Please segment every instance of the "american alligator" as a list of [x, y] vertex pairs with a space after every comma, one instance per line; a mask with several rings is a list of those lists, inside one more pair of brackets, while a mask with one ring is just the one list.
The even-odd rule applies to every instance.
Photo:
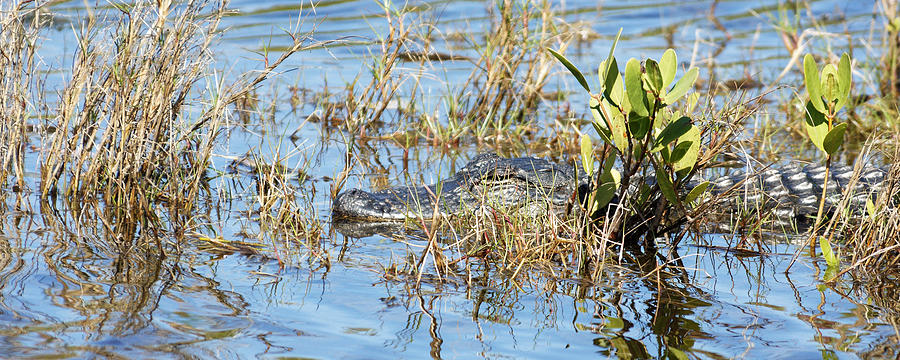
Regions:
[[[478, 155], [453, 176], [437, 184], [417, 187], [405, 186], [373, 192], [355, 189], [339, 194], [333, 201], [333, 214], [335, 219], [350, 219], [368, 221], [400, 220], [419, 217], [432, 218], [437, 210], [441, 215], [451, 215], [486, 204], [511, 208], [522, 208], [535, 213], [550, 210], [561, 211], [570, 207], [576, 199], [583, 199], [590, 189], [588, 178], [571, 166], [531, 157], [503, 158], [490, 152]], [[763, 207], [771, 210], [780, 218], [804, 218], [816, 213], [824, 179], [825, 167], [820, 165], [803, 166], [791, 164], [780, 168], [773, 168], [752, 174], [740, 173], [721, 176], [711, 181], [711, 191], [716, 194], [731, 190], [742, 195], [739, 200], [751, 207]], [[863, 206], [867, 197], [879, 189], [887, 173], [881, 168], [870, 166], [864, 168], [855, 184], [850, 205], [859, 208]], [[825, 206], [830, 210], [840, 202], [842, 193], [853, 177], [853, 168], [845, 166], [832, 166]], [[690, 189], [695, 184], [687, 184]]]

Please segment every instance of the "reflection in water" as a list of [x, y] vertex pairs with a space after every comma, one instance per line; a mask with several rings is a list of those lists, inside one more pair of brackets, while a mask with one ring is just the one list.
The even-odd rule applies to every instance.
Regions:
[[[0, 333], [6, 339], [1, 346], [5, 355], [58, 354], [58, 350], [104, 354], [103, 348], [116, 348], [120, 354], [160, 351], [188, 356], [203, 348], [193, 347], [182, 353], [180, 347], [206, 341], [231, 337], [250, 324], [246, 320], [248, 303], [237, 293], [221, 289], [221, 284], [216, 280], [193, 271], [181, 256], [179, 247], [154, 240], [134, 239], [128, 242], [126, 233], [110, 225], [116, 222], [91, 204], [78, 210], [60, 211], [49, 203], [41, 201], [41, 215], [8, 213], [2, 220], [0, 288], [4, 326]], [[192, 304], [200, 298], [208, 299], [202, 311]], [[155, 232], [145, 229], [136, 232], [141, 236], [155, 236]]]
[[[337, 234], [321, 248], [328, 265], [301, 264], [283, 268], [266, 258], [204, 252], [180, 234], [155, 233], [153, 226], [120, 222], [88, 202], [77, 209], [60, 209], [26, 192], [12, 192], [0, 188], [0, 354], [7, 356], [127, 357], [197, 357], [418, 358], [593, 357], [650, 358], [673, 357], [747, 358], [849, 356], [896, 358], [900, 319], [898, 277], [882, 274], [851, 284], [845, 279], [827, 287], [813, 258], [783, 274], [793, 247], [772, 240], [771, 256], [743, 257], [719, 248], [683, 247], [664, 258], [656, 254], [631, 253], [622, 264], [608, 265], [593, 278], [571, 275], [572, 269], [523, 267], [516, 275], [496, 269], [475, 259], [460, 265], [448, 280], [428, 275], [419, 289], [401, 275], [387, 277], [384, 269], [421, 250], [423, 243], [409, 236], [404, 243], [382, 236], [365, 237], [357, 233]], [[387, 185], [434, 183], [478, 151], [465, 146], [438, 151], [425, 146], [402, 147], [390, 142], [359, 138], [322, 124], [304, 123], [317, 109], [318, 93], [354, 80], [369, 62], [357, 56], [367, 53], [385, 26], [376, 2], [327, 1], [317, 4], [315, 22], [320, 40], [361, 33], [360, 41], [304, 54], [285, 80], [315, 93], [289, 112], [272, 104], [276, 124], [245, 124], [229, 138], [229, 151], [242, 154], [258, 142], [247, 134], [296, 132], [295, 149], [314, 143], [311, 178], [335, 177], [350, 164], [353, 168], [346, 186], [376, 189]], [[656, 56], [664, 42], [683, 46], [698, 43], [696, 63], [710, 65], [710, 79], [742, 78], [746, 73], [764, 77], [781, 70], [787, 59], [776, 31], [757, 20], [772, 4], [720, 2], [714, 12], [731, 39], [705, 21], [709, 3], [606, 4], [600, 12], [595, 2], [570, 1], [561, 16], [573, 22], [584, 19], [585, 33], [607, 35], [626, 28], [617, 52], [622, 58]], [[235, 31], [227, 34], [219, 53], [238, 68], [247, 49], [276, 48], [283, 39], [270, 36], [278, 25], [296, 20], [297, 1], [233, 1], [242, 12], [226, 19]], [[452, 48], [453, 54], [478, 58], [474, 40], [452, 40], [480, 36], [495, 3], [421, 1], [410, 8], [425, 15], [440, 14], [436, 28], [449, 36], [429, 39], [435, 47]], [[225, 239], [252, 239], [253, 210], [236, 205], [172, 222], [201, 219]], [[436, 81], [442, 90], [470, 72], [455, 61], [416, 80], [416, 86]], [[825, 13], [839, 7], [851, 18], [871, 19], [870, 4], [810, 2], [810, 12]], [[587, 66], [610, 39], [595, 35], [596, 42], [577, 43], [571, 59]], [[312, 193], [321, 214], [329, 214], [328, 182], [297, 184], [299, 191]], [[63, 53], [73, 45], [68, 29], [49, 36], [48, 49]], [[67, 23], [84, 13], [80, 1], [59, 4]], [[555, 119], [569, 116], [569, 110], [550, 109], [548, 132], [568, 130], [569, 124], [557, 126]], [[838, 25], [850, 35], [860, 35], [869, 20]], [[726, 246], [726, 240], [713, 236], [697, 241]], [[398, 124], [389, 123], [379, 132], [393, 133]], [[559, 106], [579, 107], [574, 96]], [[372, 233], [395, 232], [393, 227], [378, 227]], [[517, 156], [525, 149], [499, 149]], [[602, 16], [614, 17], [617, 21], [595, 21]], [[223, 189], [223, 197], [242, 196]]]
[[[134, 247], [109, 236], [102, 225], [92, 224], [65, 211], [43, 204], [40, 216], [4, 217], [0, 318], [6, 326], [0, 333], [0, 349], [9, 354], [111, 353], [140, 357], [155, 354], [213, 357], [269, 354], [335, 357], [371, 354], [378, 348], [387, 359], [411, 353], [439, 358], [512, 355], [577, 356], [601, 355], [628, 358], [680, 357], [685, 354], [714, 357], [758, 357], [784, 353], [812, 356], [860, 351], [872, 356], [893, 355], [896, 286], [851, 287], [847, 282], [830, 287], [816, 286], [821, 275], [814, 266], [796, 266], [789, 277], [782, 274], [792, 253], [790, 245], [775, 245], [769, 256], [738, 256], [716, 247], [683, 247], [667, 257], [630, 251], [622, 264], [608, 264], [596, 278], [552, 275], [546, 270], [524, 268], [518, 275], [495, 269], [475, 258], [443, 281], [427, 276], [419, 289], [401, 275], [386, 282], [378, 273], [384, 262], [403, 252], [407, 245], [380, 237], [335, 242], [323, 251], [343, 254], [330, 270], [279, 268], [276, 262], [254, 257], [201, 254], [187, 246], [166, 245], [167, 257], [156, 246]], [[887, 277], [878, 281], [891, 285], [895, 279]], [[425, 245], [413, 239], [409, 246]]]

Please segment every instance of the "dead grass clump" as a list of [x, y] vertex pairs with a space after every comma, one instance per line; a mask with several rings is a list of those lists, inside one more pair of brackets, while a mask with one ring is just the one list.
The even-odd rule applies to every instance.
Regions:
[[852, 263], [850, 269], [856, 268], [865, 273], [875, 274], [890, 271], [894, 273], [900, 273], [900, 211], [898, 211], [898, 199], [900, 199], [900, 163], [895, 162], [889, 172], [876, 199], [871, 199], [871, 206], [866, 211], [866, 215], [862, 217], [860, 224], [851, 228], [846, 238], [845, 254], [848, 254], [846, 260]]
[[[323, 109], [322, 119], [329, 123], [338, 125], [351, 135], [365, 137], [371, 133], [376, 132], [378, 125], [383, 123], [381, 116], [390, 108], [396, 108], [398, 103], [397, 90], [407, 78], [397, 73], [397, 66], [403, 54], [407, 52], [407, 45], [412, 29], [407, 23], [407, 13], [392, 8], [390, 2], [382, 4], [388, 28], [387, 35], [376, 39], [376, 53], [371, 55], [367, 71], [360, 74], [338, 94], [324, 94], [319, 106]], [[370, 79], [367, 83], [361, 79]]]
[[[509, 0], [496, 4], [496, 11], [491, 11], [491, 26], [484, 35], [481, 41], [471, 38], [470, 45], [478, 53], [479, 57], [461, 92], [455, 97], [460, 100], [457, 107], [451, 109], [451, 116], [487, 122], [496, 121], [521, 121], [529, 110], [533, 110], [540, 98], [540, 94], [552, 67], [556, 64], [544, 49], [554, 40], [553, 13], [548, 2], [528, 1], [519, 3]], [[538, 20], [535, 25], [533, 18]]]
[[15, 177], [17, 186], [21, 188], [25, 186], [24, 177], [24, 155], [25, 147], [28, 142], [27, 131], [29, 118], [36, 117], [38, 110], [33, 100], [34, 95], [43, 93], [43, 81], [37, 68], [41, 60], [37, 55], [41, 29], [48, 24], [48, 17], [37, 15], [44, 11], [43, 2], [21, 1], [7, 1], [0, 3], [0, 68], [0, 187], [6, 186], [10, 173]]
[[[506, 143], [519, 139], [527, 132], [534, 129], [522, 125], [530, 121], [542, 97], [542, 92], [555, 61], [545, 49], [551, 47], [564, 48], [574, 36], [558, 36], [553, 12], [548, 1], [535, 0], [520, 2], [506, 0], [497, 3], [491, 12], [491, 26], [481, 38], [469, 37], [468, 44], [478, 55], [470, 74], [458, 91], [447, 99], [450, 122], [458, 121], [463, 124], [455, 126], [468, 128], [479, 142]], [[437, 123], [432, 122], [429, 132], [440, 135], [452, 129], [436, 128]]]
[[900, 95], [900, 3], [896, 0], [880, 0], [878, 6], [878, 10], [883, 17], [882, 46], [884, 50], [881, 59], [881, 64], [883, 72], [883, 76], [879, 77], [880, 81], [880, 88], [883, 96], [890, 98], [895, 99], [894, 104], [897, 105], [896, 100]]
[[[286, 166], [287, 161], [296, 153], [281, 156], [279, 151], [275, 151], [274, 159], [266, 161], [257, 155], [252, 156], [255, 161], [255, 190], [253, 195], [259, 228], [257, 234], [258, 241], [270, 244], [281, 265], [286, 262], [285, 255], [300, 254], [327, 266], [330, 260], [321, 243], [325, 235], [324, 227], [318, 220], [313, 201], [315, 194], [314, 187], [307, 184], [308, 179], [303, 176], [298, 178], [295, 174], [303, 174], [304, 170]], [[295, 248], [278, 249], [281, 244], [299, 246], [302, 251], [291, 251]], [[313, 192], [296, 190], [309, 187]]]
[[593, 278], [598, 278], [607, 260], [616, 258], [613, 248], [622, 252], [623, 244], [603, 239], [598, 236], [599, 232], [586, 231], [581, 216], [568, 216], [556, 209], [546, 208], [540, 211], [537, 204], [530, 204], [523, 208], [509, 208], [485, 204], [478, 208], [471, 209], [449, 217], [440, 216], [432, 219], [414, 221], [426, 245], [409, 245], [422, 248], [417, 255], [411, 255], [404, 268], [410, 274], [415, 274], [419, 282], [425, 275], [435, 281], [471, 281], [474, 271], [481, 268], [490, 269], [512, 279], [527, 275], [537, 269], [554, 277], [570, 277], [574, 272]]
[[[415, 145], [420, 141], [426, 141], [437, 147], [454, 147], [468, 138], [493, 144], [515, 144], [521, 147], [523, 135], [537, 132], [538, 127], [528, 124], [542, 99], [542, 91], [554, 62], [544, 48], [569, 42], [573, 36], [559, 36], [549, 2], [536, 0], [521, 2], [506, 0], [497, 4], [491, 4], [490, 27], [481, 32], [466, 36], [464, 46], [466, 50], [476, 53], [477, 57], [438, 53], [431, 45], [440, 30], [427, 18], [404, 9], [393, 9], [390, 4], [385, 4], [386, 35], [377, 38], [366, 61], [370, 62], [366, 70], [339, 92], [322, 94], [320, 102], [321, 116], [328, 124], [336, 124], [358, 140], [376, 140], [395, 139], [394, 134], [409, 135], [397, 143], [404, 149]], [[421, 83], [422, 79], [435, 80], [434, 69], [441, 70], [445, 61], [471, 62], [471, 71], [463, 83], [445, 83], [446, 91], [441, 97], [441, 111], [432, 111]], [[390, 123], [387, 115], [400, 122], [400, 128], [391, 135], [379, 135], [379, 128]], [[401, 62], [411, 64], [411, 68], [400, 67]]]
[[211, 81], [205, 94], [196, 83], [215, 78], [210, 47], [220, 34], [219, 23], [227, 13], [225, 1], [201, 0], [175, 4], [171, 1], [141, 1], [128, 5], [116, 5], [108, 9], [93, 9], [76, 30], [77, 44], [69, 80], [60, 92], [57, 112], [51, 122], [56, 129], [44, 146], [41, 156], [41, 191], [44, 196], [60, 194], [71, 203], [93, 198], [101, 199], [114, 223], [149, 224], [158, 225], [156, 205], [166, 204], [175, 227], [188, 220], [199, 193], [204, 190], [211, 153], [227, 123], [229, 106], [246, 95], [260, 82], [267, 78], [282, 61], [292, 54], [318, 44], [306, 44], [307, 36], [297, 33], [289, 33], [295, 42], [276, 59], [264, 59], [266, 66], [259, 71], [245, 74], [232, 84]]

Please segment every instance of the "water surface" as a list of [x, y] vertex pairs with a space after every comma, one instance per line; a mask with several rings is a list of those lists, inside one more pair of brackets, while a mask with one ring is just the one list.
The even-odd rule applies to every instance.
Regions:
[[[848, 276], [832, 285], [823, 284], [824, 263], [803, 255], [786, 275], [785, 271], [796, 248], [790, 241], [769, 239], [768, 256], [747, 256], [707, 245], [726, 246], [737, 240], [729, 236], [712, 235], [687, 242], [669, 255], [673, 265], [660, 272], [654, 270], [672, 249], [664, 248], [660, 256], [633, 254], [620, 264], [611, 264], [600, 279], [584, 279], [574, 274], [552, 278], [537, 271], [514, 277], [483, 268], [470, 273], [484, 275], [470, 280], [462, 270], [442, 280], [427, 277], [420, 288], [411, 288], [409, 278], [389, 276], [385, 269], [420, 251], [423, 241], [411, 237], [407, 243], [381, 236], [358, 239], [328, 231], [316, 251], [329, 259], [328, 263], [304, 250], [254, 253], [212, 251], [198, 235], [184, 236], [182, 246], [163, 260], [150, 251], [117, 247], [101, 230], [80, 226], [78, 217], [27, 192], [0, 194], [7, 209], [0, 221], [0, 351], [5, 357], [244, 358], [558, 358], [562, 357], [681, 358], [895, 358], [898, 350], [896, 277], [858, 283]], [[300, 154], [289, 159], [290, 165], [304, 164], [310, 180], [297, 184], [297, 191], [308, 195], [316, 216], [326, 229], [330, 229], [330, 181], [343, 169], [345, 154], [351, 150], [366, 164], [350, 174], [346, 189], [434, 181], [453, 172], [483, 148], [467, 143], [443, 151], [423, 144], [410, 148], [408, 161], [395, 142], [376, 142], [363, 147], [349, 143], [339, 130], [304, 120], [321, 109], [311, 99], [292, 109], [285, 98], [291, 85], [313, 94], [341, 87], [366, 73], [377, 39], [388, 31], [380, 5], [370, 1], [327, 1], [300, 7], [296, 1], [238, 1], [229, 6], [238, 11], [223, 23], [228, 29], [214, 49], [224, 77], [260, 66], [262, 49], [288, 46], [282, 30], [298, 22], [317, 40], [345, 39], [343, 43], [308, 51], [288, 60], [280, 77], [257, 91], [278, 100], [271, 123], [248, 122], [231, 131], [215, 161], [219, 169], [251, 150], [271, 155], [279, 144]], [[675, 46], [684, 64], [701, 66], [705, 78], [734, 79], [750, 76], [766, 84], [774, 80], [790, 58], [772, 24], [778, 2], [725, 1], [717, 3], [713, 24], [709, 1], [569, 2], [554, 5], [561, 20], [583, 27], [584, 40], [575, 42], [568, 55], [587, 69], [604, 56], [616, 31], [624, 29], [617, 51], [619, 59], [658, 57], [666, 47]], [[485, 36], [494, 3], [472, 1], [406, 2], [415, 16], [431, 19], [440, 33]], [[855, 44], [872, 41], [872, 2], [813, 1], [803, 15], [813, 14], [822, 29], [848, 35]], [[211, 216], [203, 235], [231, 240], [254, 240], [255, 224], [248, 204], [237, 201]], [[466, 79], [472, 65], [464, 61], [450, 61], [426, 69], [426, 104], [441, 108], [441, 92]], [[48, 31], [43, 51], [46, 63], [59, 65], [63, 75], [74, 45], [71, 27], [58, 26]], [[474, 58], [478, 52], [469, 43], [438, 38], [431, 44], [436, 50]], [[61, 21], [77, 23], [85, 11], [80, 0], [53, 4]], [[244, 187], [218, 184], [238, 199], [247, 199], [252, 180], [238, 176]], [[578, 84], [561, 75], [550, 82], [550, 89], [574, 90]], [[816, 39], [812, 47], [846, 46], [846, 37], [827, 41]], [[380, 131], [385, 134], [401, 129], [401, 121], [388, 117]], [[535, 121], [547, 121], [556, 104], [543, 104]], [[877, 56], [879, 49], [860, 47], [855, 57]], [[781, 81], [794, 86], [802, 84], [794, 71]], [[510, 155], [528, 155], [528, 148], [512, 148]], [[416, 72], [418, 64], [406, 63], [403, 68]], [[50, 74], [51, 87], [61, 84]], [[28, 153], [35, 165], [37, 153]]]

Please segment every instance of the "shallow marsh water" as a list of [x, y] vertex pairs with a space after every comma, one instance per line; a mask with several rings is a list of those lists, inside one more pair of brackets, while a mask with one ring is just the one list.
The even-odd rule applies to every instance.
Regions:
[[[659, 258], [633, 258], [605, 270], [602, 279], [587, 281], [572, 275], [556, 281], [535, 273], [511, 280], [501, 274], [474, 279], [425, 280], [421, 289], [411, 290], [405, 282], [385, 276], [385, 267], [420, 249], [386, 237], [348, 238], [336, 232], [326, 236], [321, 249], [332, 260], [326, 266], [304, 251], [257, 255], [206, 250], [202, 241], [183, 244], [181, 255], [166, 260], [122, 254], [124, 250], [108, 244], [100, 231], [78, 227], [78, 220], [26, 191], [21, 205], [17, 194], [8, 191], [1, 196], [7, 208], [0, 222], [0, 352], [4, 357], [247, 358], [558, 358], [562, 357], [683, 358], [895, 358], [899, 354], [897, 278], [878, 279], [885, 285], [874, 292], [871, 285], [847, 278], [830, 287], [822, 284], [824, 265], [804, 255], [788, 274], [784, 272], [796, 248], [789, 242], [772, 240], [768, 256], [746, 256], [706, 245], [728, 245], [736, 240], [715, 234], [676, 249], [680, 267], [653, 273]], [[303, 6], [304, 24], [320, 40], [351, 36], [348, 43], [301, 54], [292, 59], [275, 85], [259, 88], [262, 93], [280, 91], [272, 124], [243, 123], [228, 136], [216, 164], [221, 168], [251, 149], [271, 154], [278, 144], [300, 154], [289, 159], [290, 165], [305, 163], [310, 180], [297, 184], [299, 192], [307, 193], [326, 230], [330, 221], [329, 179], [341, 171], [348, 147], [372, 167], [362, 167], [351, 175], [345, 188], [428, 182], [453, 172], [481, 149], [469, 144], [443, 152], [423, 144], [410, 149], [410, 161], [403, 161], [403, 149], [390, 142], [348, 145], [338, 131], [304, 119], [319, 109], [309, 100], [293, 112], [285, 99], [288, 85], [316, 92], [342, 86], [364, 71], [372, 41], [386, 29], [379, 4], [368, 1], [335, 1]], [[666, 32], [685, 62], [712, 57], [717, 78], [732, 79], [750, 75], [765, 83], [775, 78], [789, 60], [780, 39], [767, 21], [778, 3], [720, 2], [715, 13], [728, 35], [706, 17], [712, 4], [708, 1], [617, 3], [565, 1], [563, 19], [584, 24], [586, 39], [573, 49], [572, 58], [587, 68], [605, 55], [611, 36], [624, 27], [618, 58], [657, 56], [667, 45]], [[258, 66], [262, 45], [276, 49], [287, 44], [279, 28], [291, 26], [300, 8], [295, 1], [234, 1], [230, 6], [239, 11], [224, 24], [232, 28], [215, 48], [224, 74]], [[442, 1], [407, 4], [435, 21], [444, 34], [485, 32], [491, 2]], [[863, 45], [871, 39], [873, 3], [815, 1], [808, 7], [827, 30], [849, 34]], [[208, 230], [228, 240], [252, 240], [253, 221], [247, 219], [247, 205], [237, 204], [211, 218]], [[46, 62], [65, 65], [72, 32], [63, 26], [48, 32]], [[442, 82], [464, 81], [468, 64], [451, 60], [432, 70], [429, 93], [440, 93]], [[61, 19], [76, 19], [84, 10], [80, 0], [53, 5]], [[435, 48], [475, 56], [464, 44], [437, 40]], [[561, 76], [549, 86], [574, 89], [572, 80]], [[512, 147], [510, 155], [525, 155], [529, 150]], [[389, 122], [381, 131], [389, 134], [397, 129]], [[442, 107], [440, 97], [423, 101]], [[785, 83], [801, 84], [794, 73]], [[275, 257], [289, 257], [281, 267]]]

